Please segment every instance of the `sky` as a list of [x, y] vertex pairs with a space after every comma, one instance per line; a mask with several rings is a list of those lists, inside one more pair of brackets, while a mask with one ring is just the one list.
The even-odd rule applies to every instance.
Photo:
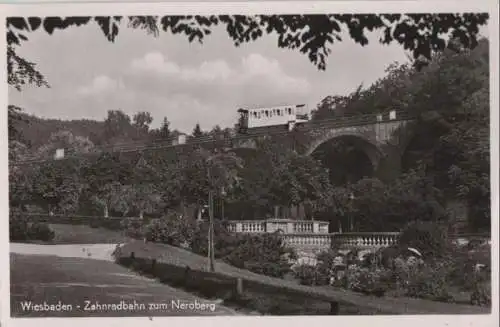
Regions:
[[326, 96], [347, 94], [353, 91], [361, 84], [368, 86], [382, 76], [387, 66], [396, 61], [405, 62], [408, 56], [400, 45], [379, 45], [378, 34], [369, 35], [370, 45], [362, 47], [345, 36], [344, 41], [334, 44], [325, 71], [321, 71], [308, 60], [307, 56], [295, 50], [278, 49], [276, 35], [266, 36], [255, 42], [235, 47], [222, 29], [218, 28], [201, 43], [189, 43], [186, 37], [163, 33], [156, 38], [140, 30], [122, 27], [115, 43], [108, 42], [95, 23], [80, 27], [73, 27], [50, 35], [42, 31], [31, 33], [28, 40], [19, 48], [18, 53], [30, 61], [36, 62], [38, 68], [45, 76], [52, 88], [29, 87], [20, 92], [9, 88], [9, 103], [21, 106], [29, 113], [40, 117], [66, 119], [89, 119], [104, 120], [108, 110], [122, 110], [131, 116], [138, 111], [149, 111], [154, 119], [152, 127], [159, 127], [165, 115], [171, 123], [171, 127], [190, 133], [197, 122], [204, 129], [210, 129], [217, 124], [223, 127], [232, 126], [237, 122], [237, 108], [273, 106], [304, 103], [312, 109]]

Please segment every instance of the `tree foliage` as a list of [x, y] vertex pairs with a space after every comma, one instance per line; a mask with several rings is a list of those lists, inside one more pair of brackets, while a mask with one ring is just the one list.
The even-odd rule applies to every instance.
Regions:
[[422, 56], [430, 58], [432, 52], [442, 50], [447, 46], [447, 39], [443, 36], [451, 33], [452, 37], [459, 38], [464, 45], [471, 47], [476, 46], [479, 27], [486, 24], [488, 20], [488, 13], [466, 14], [340, 14], [318, 15], [263, 15], [245, 16], [241, 15], [181, 16], [137, 16], [123, 17], [119, 16], [107, 17], [27, 17], [10, 17], [7, 21], [7, 41], [10, 46], [28, 40], [28, 33], [43, 28], [49, 35], [58, 29], [65, 29], [71, 26], [79, 26], [91, 23], [97, 23], [106, 38], [110, 41], [114, 42], [124, 21], [128, 21], [128, 27], [144, 30], [155, 37], [162, 31], [186, 36], [190, 42], [195, 41], [202, 42], [211, 32], [216, 25], [224, 26], [228, 36], [236, 46], [256, 40], [267, 34], [276, 35], [278, 47], [297, 50], [304, 54], [320, 69], [325, 69], [327, 56], [331, 53], [331, 45], [343, 40], [343, 32], [348, 32], [349, 37], [355, 42], [361, 45], [368, 44], [367, 31], [380, 31], [379, 42], [385, 44], [398, 43], [413, 54], [414, 58]]

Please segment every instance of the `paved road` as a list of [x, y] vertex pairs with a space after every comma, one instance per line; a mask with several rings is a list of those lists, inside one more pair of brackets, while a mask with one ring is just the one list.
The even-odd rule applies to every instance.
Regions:
[[[101, 317], [112, 316], [188, 316], [221, 315], [238, 315], [235, 311], [211, 301], [202, 299], [194, 295], [138, 275], [110, 261], [109, 254], [113, 245], [95, 245], [67, 247], [51, 245], [11, 245], [10, 265], [11, 273], [11, 317], [84, 317], [97, 316]], [[33, 304], [41, 304], [40, 311], [33, 308]], [[67, 307], [56, 307], [58, 303]], [[103, 304], [112, 306], [106, 309]], [[133, 307], [126, 309], [125, 304]], [[26, 308], [31, 303], [31, 309]]]

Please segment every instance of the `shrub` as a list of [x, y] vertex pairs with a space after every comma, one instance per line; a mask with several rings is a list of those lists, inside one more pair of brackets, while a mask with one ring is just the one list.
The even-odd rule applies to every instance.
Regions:
[[159, 219], [154, 219], [144, 226], [144, 230], [145, 236], [148, 241], [163, 243], [175, 246], [180, 246], [185, 243], [190, 244], [193, 238], [193, 235], [196, 227], [194, 223], [178, 215], [173, 214]]
[[344, 255], [335, 250], [330, 250], [318, 254], [317, 258], [318, 262], [317, 267], [318, 272], [322, 278], [325, 278], [329, 284], [332, 277], [337, 282], [339, 275], [340, 271], [344, 271], [346, 266], [345, 259]]
[[32, 223], [28, 229], [28, 239], [32, 240], [49, 241], [53, 240], [55, 236], [54, 232], [47, 223]]
[[298, 266], [294, 267], [294, 273], [295, 277], [299, 280], [300, 284], [309, 286], [314, 285], [324, 285], [328, 283], [327, 279], [328, 277], [319, 270], [318, 267], [310, 265], [303, 264]]
[[472, 305], [487, 306], [491, 306], [491, 284], [487, 283], [476, 283], [470, 297], [470, 301]]
[[92, 219], [90, 222], [89, 226], [92, 228], [97, 228], [101, 227], [101, 226], [100, 222], [96, 219]]
[[246, 269], [256, 273], [281, 278], [291, 271], [292, 264], [290, 259], [296, 256], [293, 250], [285, 247], [279, 234], [275, 233], [271, 234], [247, 235], [232, 235], [236, 241], [232, 243], [233, 248], [227, 255], [223, 257], [223, 260], [237, 267]]
[[379, 249], [377, 253], [377, 254], [380, 258], [380, 262], [383, 267], [387, 269], [394, 269], [395, 260], [399, 257], [401, 257], [403, 253], [402, 249], [397, 245], [393, 245], [388, 247]]
[[407, 282], [405, 286], [407, 296], [432, 300], [448, 302], [452, 299], [450, 292], [450, 286], [448, 278], [450, 272], [450, 268], [447, 263], [439, 262], [437, 263], [423, 264], [409, 274]]
[[143, 221], [136, 218], [127, 218], [121, 221], [121, 227], [125, 232], [125, 234], [129, 237], [136, 239], [140, 239], [144, 238], [145, 235], [143, 225]]
[[28, 224], [26, 220], [21, 215], [17, 214], [12, 214], [12, 212], [9, 218], [9, 237], [10, 241], [23, 241], [28, 240]]
[[415, 248], [426, 258], [431, 257], [442, 257], [447, 253], [450, 247], [446, 229], [442, 226], [436, 223], [430, 222], [417, 221], [411, 223], [402, 231], [398, 241], [399, 247], [406, 248], [410, 247]]
[[[227, 256], [238, 247], [239, 243], [243, 241], [245, 235], [229, 233], [222, 222], [216, 221], [214, 224], [214, 238], [215, 258], [223, 258]], [[200, 222], [194, 230], [191, 242], [191, 250], [195, 253], [206, 256], [208, 253], [208, 236], [209, 226], [208, 222]]]
[[346, 282], [346, 287], [354, 291], [369, 295], [373, 295], [382, 296], [390, 289], [391, 271], [382, 268], [372, 269], [355, 266], [350, 266], [347, 271], [345, 280]]

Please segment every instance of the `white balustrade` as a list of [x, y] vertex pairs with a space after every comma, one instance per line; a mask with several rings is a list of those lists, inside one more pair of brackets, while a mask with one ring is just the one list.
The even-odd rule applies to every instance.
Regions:
[[313, 222], [311, 221], [302, 221], [298, 222], [295, 222], [293, 228], [294, 229], [293, 232], [296, 233], [312, 233], [313, 231]]
[[320, 248], [326, 250], [331, 247], [331, 235], [309, 234], [304, 234], [300, 235], [294, 234], [284, 234], [283, 237], [284, 244], [291, 247], [302, 248]]
[[336, 244], [339, 247], [345, 247], [349, 248], [353, 247], [362, 248], [374, 248], [387, 247], [396, 244], [399, 233], [348, 233], [336, 234], [333, 236]]
[[236, 233], [272, 233], [278, 231], [282, 232], [284, 241], [288, 246], [297, 247], [329, 248], [333, 246], [343, 248], [359, 248], [361, 249], [387, 247], [396, 244], [399, 233], [380, 233], [376, 232], [372, 233], [367, 232], [361, 233], [328, 233], [328, 229], [329, 223], [320, 221], [301, 221], [286, 219], [269, 219], [267, 220], [257, 220], [229, 221], [227, 225], [228, 231]]

